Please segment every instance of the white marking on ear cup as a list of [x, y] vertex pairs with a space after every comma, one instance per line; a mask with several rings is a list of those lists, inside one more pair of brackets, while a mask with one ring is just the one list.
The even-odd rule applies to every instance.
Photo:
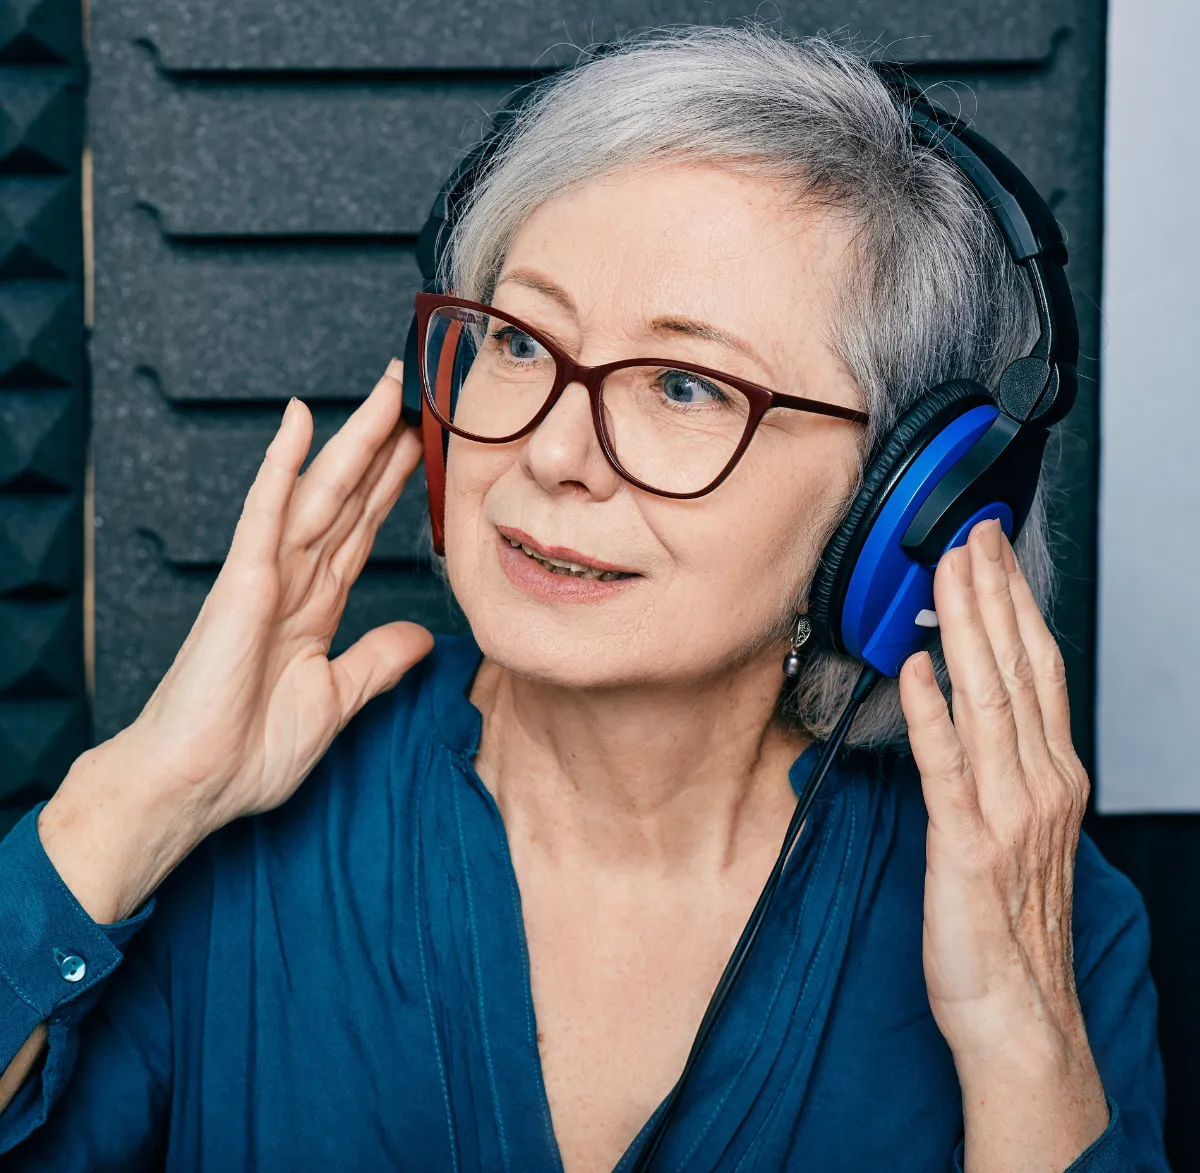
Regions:
[[935, 628], [939, 626], [938, 618], [935, 611], [928, 609], [922, 609], [917, 614], [914, 621], [916, 625], [928, 628]]

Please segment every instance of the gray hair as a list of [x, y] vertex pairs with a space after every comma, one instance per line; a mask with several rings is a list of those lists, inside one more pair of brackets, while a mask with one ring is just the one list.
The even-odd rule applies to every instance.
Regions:
[[[1007, 363], [1027, 352], [1038, 332], [1032, 297], [984, 206], [959, 171], [940, 154], [915, 142], [907, 115], [863, 54], [822, 37], [793, 39], [754, 25], [740, 28], [686, 27], [642, 33], [550, 80], [517, 115], [513, 132], [477, 181], [449, 237], [444, 280], [459, 296], [488, 301], [514, 235], [533, 210], [574, 184], [642, 165], [683, 159], [716, 164], [783, 183], [804, 206], [825, 208], [851, 228], [854, 262], [842, 276], [828, 324], [828, 342], [859, 384], [872, 420], [863, 441], [863, 459], [921, 392], [951, 377], [969, 377], [993, 387]], [[821, 738], [830, 732], [858, 672], [855, 662], [825, 647], [807, 652], [797, 687], [781, 697], [781, 709], [802, 728]], [[883, 746], [906, 738], [897, 685], [880, 684], [851, 729], [849, 744]], [[1053, 587], [1042, 492], [1017, 542], [1017, 556], [1044, 608]], [[849, 500], [818, 522], [824, 540], [838, 526]], [[939, 649], [933, 648], [934, 666], [945, 690], [948, 679]]]

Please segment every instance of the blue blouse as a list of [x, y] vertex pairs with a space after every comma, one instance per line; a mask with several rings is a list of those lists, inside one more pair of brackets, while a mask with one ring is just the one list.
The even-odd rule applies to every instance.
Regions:
[[[302, 1173], [329, 1169], [531, 1173], [562, 1171], [541, 1074], [518, 888], [499, 811], [472, 766], [482, 722], [466, 695], [480, 657], [470, 640], [446, 639], [394, 691], [372, 702], [346, 729], [295, 797], [275, 812], [233, 824], [203, 844], [160, 890], [156, 906], [119, 925], [98, 926], [82, 911], [43, 854], [31, 814], [0, 845], [0, 1068], [7, 1064], [37, 1022], [49, 1021], [46, 1062], [0, 1118], [0, 1164], [6, 1170]], [[930, 1013], [921, 961], [925, 812], [916, 772], [905, 760], [854, 753], [841, 762], [814, 808], [754, 952], [683, 1097], [655, 1166], [661, 1170], [906, 1170], [951, 1173], [961, 1162], [962, 1111], [953, 1061]], [[1078, 853], [1074, 918], [1077, 983], [1093, 1049], [1112, 1108], [1111, 1126], [1071, 1169], [1099, 1173], [1167, 1170], [1161, 1140], [1164, 1099], [1145, 913], [1136, 891], [1084, 838]], [[797, 787], [816, 757], [810, 749], [792, 767]], [[645, 1132], [617, 1166], [628, 1169]]]

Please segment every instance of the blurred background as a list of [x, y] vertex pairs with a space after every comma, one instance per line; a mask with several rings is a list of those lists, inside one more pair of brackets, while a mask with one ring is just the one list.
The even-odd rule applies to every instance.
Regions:
[[[1195, 0], [952, 0], [779, 0], [765, 9], [740, 0], [128, 0], [81, 9], [78, 0], [0, 0], [0, 831], [54, 788], [79, 752], [132, 720], [173, 657], [222, 561], [247, 487], [289, 395], [313, 406], [320, 441], [333, 432], [403, 346], [418, 276], [412, 248], [433, 196], [456, 157], [480, 135], [488, 112], [515, 85], [575, 60], [578, 48], [651, 24], [763, 19], [797, 33], [838, 32], [899, 63], [1008, 152], [1047, 197], [1068, 232], [1082, 333], [1082, 394], [1059, 443], [1053, 513], [1061, 585], [1054, 619], [1068, 664], [1077, 745], [1098, 786], [1087, 829], [1140, 888], [1150, 909], [1169, 1094], [1168, 1141], [1176, 1169], [1200, 1169], [1200, 958], [1200, 800], [1190, 734], [1200, 695], [1190, 676], [1200, 630], [1194, 611], [1199, 480], [1186, 445], [1200, 423], [1188, 346], [1200, 245], [1191, 217], [1197, 181], [1186, 53], [1200, 33]], [[461, 622], [425, 559], [423, 483], [407, 489], [351, 599], [339, 643], [400, 615], [449, 631]]]

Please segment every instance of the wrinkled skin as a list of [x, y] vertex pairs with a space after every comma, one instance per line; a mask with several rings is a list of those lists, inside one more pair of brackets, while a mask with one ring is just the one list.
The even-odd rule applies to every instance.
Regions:
[[[447, 572], [486, 658], [471, 693], [485, 720], [477, 767], [502, 811], [521, 890], [546, 1088], [568, 1173], [609, 1169], [677, 1076], [710, 993], [770, 867], [794, 800], [786, 772], [807, 739], [773, 719], [786, 632], [826, 536], [855, 481], [861, 436], [852, 424], [798, 412], [771, 412], [730, 480], [700, 500], [672, 501], [632, 488], [602, 458], [581, 388], [572, 386], [535, 433], [509, 446], [452, 442], [447, 509]], [[953, 690], [953, 718], [922, 652], [905, 664], [899, 687], [929, 814], [923, 957], [931, 1005], [961, 1076], [969, 1172], [1064, 1169], [1104, 1128], [1108, 1115], [1075, 995], [1070, 932], [1072, 864], [1088, 783], [1071, 745], [1062, 660], [998, 526], [985, 522], [936, 571], [935, 597]], [[301, 476], [313, 428], [305, 406], [292, 403], [251, 489], [225, 565], [177, 660], [133, 726], [81, 758], [40, 818], [42, 841], [64, 880], [95, 919], [111, 922], [135, 908], [200, 840], [226, 822], [285, 802], [349, 718], [371, 697], [392, 686], [431, 646], [430, 634], [401, 620], [378, 629], [331, 661], [329, 643], [379, 527], [420, 458], [418, 439], [400, 423], [401, 388], [395, 366]], [[861, 407], [860, 392], [825, 340], [830, 289], [848, 258], [846, 237], [829, 218], [792, 207], [769, 182], [682, 163], [589, 182], [540, 207], [513, 240], [495, 301], [548, 330], [583, 363], [651, 354], [723, 369], [781, 391]], [[619, 566], [632, 575], [604, 597], [573, 599], [562, 579], [521, 560], [498, 526]], [[2, 1104], [37, 1058], [38, 1032], [0, 1082]]]

